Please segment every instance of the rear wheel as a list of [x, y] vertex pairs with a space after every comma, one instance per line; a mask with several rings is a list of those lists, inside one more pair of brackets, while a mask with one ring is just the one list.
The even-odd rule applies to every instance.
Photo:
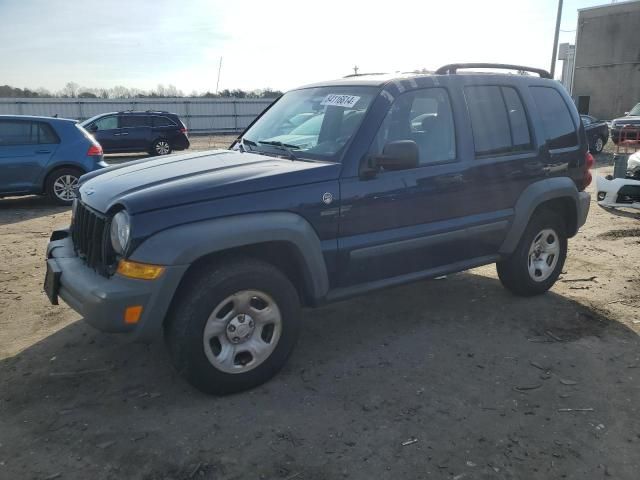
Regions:
[[158, 139], [153, 143], [151, 151], [152, 155], [166, 155], [171, 153], [172, 149], [170, 142], [166, 139]]
[[266, 382], [282, 368], [294, 346], [299, 333], [299, 301], [296, 289], [282, 273], [270, 264], [250, 259], [238, 259], [193, 275], [187, 282], [169, 313], [165, 327], [165, 338], [172, 361], [178, 372], [197, 388], [205, 393], [226, 394], [248, 389]]
[[551, 211], [544, 210], [535, 214], [529, 223], [516, 249], [510, 257], [497, 263], [497, 269], [498, 275], [503, 285], [515, 294], [523, 296], [531, 296], [543, 293], [553, 286], [562, 270], [566, 258], [567, 246], [566, 227], [562, 217]]
[[595, 153], [600, 153], [603, 151], [605, 143], [603, 138], [600, 136], [598, 136], [594, 138], [593, 143], [593, 149]]
[[60, 205], [71, 205], [75, 196], [75, 191], [78, 185], [79, 179], [83, 172], [78, 169], [72, 168], [61, 168], [50, 173], [47, 178], [45, 185], [45, 192], [50, 200]]

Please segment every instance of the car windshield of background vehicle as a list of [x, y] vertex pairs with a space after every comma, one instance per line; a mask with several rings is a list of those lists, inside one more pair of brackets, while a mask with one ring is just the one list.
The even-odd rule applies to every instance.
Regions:
[[640, 116], [640, 103], [639, 103], [635, 105], [629, 113], [629, 115], [634, 116]]
[[288, 92], [253, 125], [243, 136], [244, 145], [248, 150], [273, 154], [278, 146], [286, 148], [295, 158], [304, 158], [333, 161], [338, 161], [343, 149], [358, 129], [368, 108], [378, 91], [378, 87], [346, 87], [335, 86], [304, 89]]

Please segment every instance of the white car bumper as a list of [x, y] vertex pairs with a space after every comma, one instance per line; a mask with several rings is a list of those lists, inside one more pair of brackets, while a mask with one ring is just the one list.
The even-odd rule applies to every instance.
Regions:
[[596, 176], [597, 199], [598, 205], [604, 208], [621, 208], [619, 207], [640, 209], [640, 181], [628, 179], [620, 178], [609, 180], [601, 176]]

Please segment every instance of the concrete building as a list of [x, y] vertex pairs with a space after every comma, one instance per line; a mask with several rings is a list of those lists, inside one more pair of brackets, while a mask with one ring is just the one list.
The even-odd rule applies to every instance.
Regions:
[[573, 88], [573, 80], [575, 61], [575, 45], [567, 43], [563, 43], [559, 45], [558, 54], [558, 60], [562, 61], [563, 63], [561, 75], [561, 82], [570, 93]]
[[615, 3], [595, 7], [578, 10], [578, 17], [572, 95], [581, 113], [588, 113], [598, 118], [609, 119], [621, 116], [640, 101], [640, 0]]

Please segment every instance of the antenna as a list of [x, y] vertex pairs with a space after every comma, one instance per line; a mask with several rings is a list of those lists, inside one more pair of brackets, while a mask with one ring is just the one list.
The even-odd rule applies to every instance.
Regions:
[[219, 66], [217, 80], [216, 87], [216, 91], [215, 89], [216, 94], [218, 93], [220, 76], [222, 64], [222, 56], [220, 57]]

